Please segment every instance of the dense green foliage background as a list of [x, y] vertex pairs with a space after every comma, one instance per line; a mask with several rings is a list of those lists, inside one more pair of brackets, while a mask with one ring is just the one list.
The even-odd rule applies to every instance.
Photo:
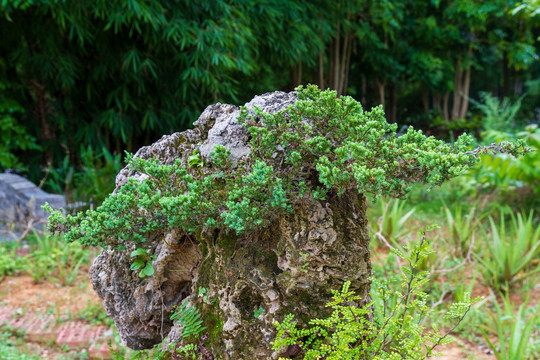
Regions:
[[[520, 107], [509, 125], [518, 127], [539, 120], [540, 85], [538, 0], [517, 3], [507, 0], [406, 1], [402, 0], [307, 1], [189, 0], [103, 0], [91, 1], [1, 0], [0, 8], [0, 171], [9, 168], [25, 172], [48, 190], [70, 192], [70, 183], [82, 172], [88, 173], [89, 158], [110, 169], [100, 173], [99, 179], [112, 177], [121, 164], [119, 156], [125, 149], [132, 152], [166, 134], [188, 128], [205, 106], [218, 101], [241, 104], [257, 94], [279, 89], [288, 90], [308, 82], [354, 96], [367, 108], [383, 103], [389, 121], [421, 127], [431, 133], [451, 138], [466, 130], [480, 134], [485, 115], [479, 106], [471, 106], [470, 99], [482, 102], [481, 92], [490, 92], [495, 100], [520, 101]], [[92, 194], [75, 194], [77, 198], [96, 197]]]

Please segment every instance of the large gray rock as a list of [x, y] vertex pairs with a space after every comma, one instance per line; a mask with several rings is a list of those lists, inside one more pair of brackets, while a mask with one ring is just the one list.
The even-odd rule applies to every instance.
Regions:
[[[165, 345], [179, 341], [182, 327], [179, 323], [173, 324], [169, 318], [175, 306], [185, 299], [201, 311], [207, 336], [204, 345], [215, 359], [276, 359], [283, 351], [272, 351], [270, 343], [275, 337], [274, 322], [283, 320], [286, 314], [293, 313], [302, 321], [321, 316], [325, 305], [330, 299], [330, 289], [339, 289], [346, 280], [352, 281], [351, 288], [368, 300], [370, 267], [365, 197], [358, 194], [349, 193], [328, 201], [313, 201], [297, 205], [293, 211], [276, 220], [273, 225], [256, 234], [238, 236], [234, 232], [220, 231], [204, 231], [191, 238], [181, 230], [154, 236], [148, 239], [153, 254], [157, 256], [153, 263], [156, 273], [150, 278], [139, 279], [137, 273], [130, 271], [130, 247], [124, 251], [104, 250], [96, 259], [90, 271], [93, 286], [102, 299], [108, 314], [113, 317], [122, 338], [130, 348], [141, 349], [150, 347], [168, 336]], [[233, 163], [249, 155], [249, 132], [238, 123], [239, 108], [229, 105], [217, 104], [208, 107], [195, 123], [195, 129], [164, 137], [153, 145], [140, 149], [135, 156], [158, 159], [168, 165], [178, 158], [185, 162], [193, 149], [198, 148], [202, 156], [207, 157], [217, 143], [230, 149]], [[274, 112], [285, 109], [296, 101], [296, 93], [275, 92], [256, 97], [247, 105], [251, 110], [254, 105], [267, 112]], [[117, 175], [117, 189], [131, 177], [140, 179], [145, 177], [126, 168]], [[200, 288], [207, 289], [211, 301], [204, 303], [196, 294]], [[254, 311], [262, 307], [264, 313], [255, 319]]]

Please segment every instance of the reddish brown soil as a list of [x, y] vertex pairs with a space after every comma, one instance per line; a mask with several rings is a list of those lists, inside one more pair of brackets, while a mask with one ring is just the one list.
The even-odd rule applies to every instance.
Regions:
[[[14, 277], [7, 277], [0, 281], [0, 307], [14, 309], [12, 319], [18, 316], [31, 317], [33, 313], [40, 317], [50, 313], [58, 324], [64, 323], [56, 327], [66, 326], [72, 323], [77, 324], [81, 322], [73, 322], [73, 317], [86, 308], [101, 306], [101, 301], [90, 285], [87, 272], [82, 272], [73, 286], [63, 286], [47, 281], [34, 283], [29, 275], [25, 275]], [[54, 341], [46, 343], [38, 343], [30, 342], [27, 337], [17, 340], [19, 351], [39, 355], [41, 359], [61, 360], [69, 359], [88, 358], [88, 350], [86, 346], [81, 349], [70, 349], [58, 346]], [[87, 325], [91, 328], [99, 328], [99, 325]]]
[[66, 316], [70, 314], [75, 314], [84, 308], [90, 305], [100, 305], [101, 301], [90, 285], [87, 278], [87, 274], [80, 274], [77, 280], [73, 286], [65, 287], [46, 281], [39, 283], [34, 283], [31, 277], [27, 275], [12, 277], [7, 277], [0, 281], [0, 303], [13, 308], [21, 309], [21, 311], [31, 311], [37, 313], [52, 313], [60, 317]]
[[486, 349], [481, 349], [476, 345], [464, 340], [458, 339], [456, 341], [450, 344], [443, 346], [438, 349], [439, 352], [443, 353], [443, 355], [433, 359], [442, 360], [468, 360], [472, 359], [479, 360], [494, 360], [495, 356], [491, 354], [491, 352]]

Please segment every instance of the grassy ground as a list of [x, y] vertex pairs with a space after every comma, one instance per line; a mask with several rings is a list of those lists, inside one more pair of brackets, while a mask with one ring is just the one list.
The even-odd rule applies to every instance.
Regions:
[[[398, 266], [391, 261], [394, 257], [389, 251], [390, 247], [402, 248], [414, 241], [416, 231], [429, 224], [440, 224], [440, 229], [429, 234], [436, 251], [425, 266], [431, 273], [432, 284], [429, 293], [433, 311], [429, 320], [430, 324], [444, 328], [450, 325], [442, 318], [450, 302], [459, 301], [465, 291], [471, 291], [473, 296], [483, 296], [484, 300], [477, 304], [457, 330], [455, 346], [441, 350], [448, 359], [463, 359], [492, 358], [514, 360], [540, 358], [540, 213], [533, 208], [518, 205], [526, 203], [515, 198], [505, 202], [513, 206], [502, 206], [496, 193], [469, 198], [455, 192], [460, 190], [453, 183], [430, 193], [420, 188], [405, 202], [378, 200], [370, 207], [369, 216], [372, 235], [372, 255], [375, 272], [387, 276], [397, 273]], [[389, 268], [389, 263], [393, 264], [394, 269]], [[501, 354], [495, 354], [498, 348]]]

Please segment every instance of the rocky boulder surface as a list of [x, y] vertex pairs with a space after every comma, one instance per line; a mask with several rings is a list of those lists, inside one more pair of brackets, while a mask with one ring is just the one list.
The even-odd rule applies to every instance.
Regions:
[[[246, 235], [223, 230], [203, 231], [194, 238], [180, 229], [146, 239], [152, 246], [154, 274], [151, 278], [139, 278], [137, 273], [130, 270], [130, 250], [104, 250], [96, 259], [90, 271], [91, 280], [108, 313], [114, 320], [122, 338], [128, 346], [134, 349], [148, 348], [158, 343], [170, 344], [181, 340], [182, 323], [169, 320], [175, 306], [180, 304], [184, 299], [201, 311], [206, 339], [203, 344], [214, 359], [276, 359], [287, 350], [273, 351], [271, 345], [276, 333], [273, 323], [282, 320], [289, 313], [294, 313], [301, 323], [324, 314], [326, 304], [331, 298], [330, 289], [340, 289], [344, 281], [352, 281], [351, 288], [367, 300], [371, 270], [365, 196], [355, 193], [348, 193], [330, 200], [305, 202], [275, 221], [273, 225], [257, 233]], [[208, 107], [194, 124], [194, 129], [165, 136], [151, 146], [141, 148], [134, 156], [148, 159], [156, 158], [165, 164], [172, 164], [178, 157], [187, 165], [188, 155], [197, 147], [202, 157], [207, 157], [218, 143], [230, 150], [233, 165], [250, 154], [249, 133], [237, 120], [240, 111], [238, 107], [218, 103]], [[250, 109], [256, 106], [269, 113], [285, 109], [296, 101], [295, 93], [275, 92], [256, 97], [246, 105]], [[117, 191], [131, 177], [141, 179], [146, 175], [124, 168], [116, 178]], [[200, 290], [207, 293], [206, 301], [198, 295]], [[254, 315], [262, 310], [260, 317]]]

